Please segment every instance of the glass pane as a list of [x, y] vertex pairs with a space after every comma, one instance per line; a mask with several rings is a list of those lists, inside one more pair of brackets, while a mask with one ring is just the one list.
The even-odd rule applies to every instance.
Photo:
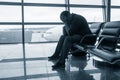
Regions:
[[60, 13], [64, 10], [65, 10], [64, 6], [63, 8], [51, 7], [25, 7], [25, 22], [60, 22], [60, 17], [59, 19]]
[[103, 16], [102, 9], [96, 9], [92, 8], [94, 9], [90, 8], [89, 9], [87, 8], [71, 8], [70, 12], [71, 10], [71, 13], [81, 14], [80, 15], [84, 16], [87, 20], [89, 22], [103, 22]]
[[120, 6], [120, 0], [111, 0], [111, 5], [113, 5]]
[[[20, 27], [22, 26], [18, 26], [19, 28], [19, 32], [16, 28], [17, 26], [15, 26], [11, 25], [13, 26], [0, 25], [0, 80], [17, 80], [19, 78], [21, 80], [23, 80], [23, 77], [20, 76], [24, 76], [24, 73], [23, 60], [22, 44], [19, 44], [15, 42], [20, 39], [18, 38], [22, 36], [16, 34], [23, 34], [21, 33], [21, 29]], [[16, 43], [17, 44], [12, 44], [12, 43]], [[7, 44], [8, 43], [10, 44]]]
[[0, 6], [0, 22], [20, 22], [22, 20], [21, 17], [21, 6]]
[[22, 35], [21, 31], [22, 33], [21, 26], [19, 25], [0, 25], [0, 37], [1, 35], [0, 39], [0, 43], [21, 43], [22, 41]]
[[21, 2], [21, 0], [0, 0], [0, 1], [9, 2]]
[[102, 5], [102, 0], [70, 0], [70, 3], [73, 4], [82, 4], [95, 5]]
[[111, 21], [115, 21], [120, 20], [120, 14], [119, 16], [120, 13], [120, 9], [111, 9]]
[[43, 42], [54, 41], [58, 41], [60, 36], [62, 35], [62, 29], [63, 25], [27, 25], [26, 24], [25, 29], [26, 34], [25, 39], [27, 39], [27, 41], [34, 42]]
[[59, 3], [57, 4], [61, 3], [64, 4], [65, 2], [65, 0], [24, 0], [24, 2], [28, 2], [37, 3]]

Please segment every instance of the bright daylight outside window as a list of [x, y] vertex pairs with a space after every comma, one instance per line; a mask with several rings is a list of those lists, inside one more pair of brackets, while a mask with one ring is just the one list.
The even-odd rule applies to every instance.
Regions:
[[[111, 6], [111, 21], [115, 21], [120, 20], [120, 14], [119, 16], [120, 10], [120, 8], [112, 8]], [[120, 7], [120, 0], [111, 0], [111, 5], [113, 6]]]

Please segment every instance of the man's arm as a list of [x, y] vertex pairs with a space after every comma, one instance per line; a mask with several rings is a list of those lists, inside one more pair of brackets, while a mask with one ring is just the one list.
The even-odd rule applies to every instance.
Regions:
[[67, 36], [69, 34], [66, 32], [65, 25], [63, 28], [63, 35]]
[[67, 35], [70, 35], [70, 27], [69, 26], [65, 26], [65, 28]]

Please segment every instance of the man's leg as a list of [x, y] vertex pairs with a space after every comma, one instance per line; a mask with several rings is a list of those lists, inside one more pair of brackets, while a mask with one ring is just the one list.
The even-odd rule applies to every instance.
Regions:
[[[59, 66], [61, 65], [62, 66], [62, 65], [65, 65], [65, 59], [67, 58], [68, 55], [68, 53], [70, 49], [72, 47], [73, 43], [78, 42], [81, 40], [82, 37], [78, 35], [74, 35], [74, 36], [68, 36], [65, 39], [60, 53], [60, 57], [57, 63], [53, 66], [53, 69], [54, 67]], [[59, 64], [61, 64], [59, 65]]]
[[62, 35], [59, 40], [54, 53], [52, 56], [48, 57], [48, 58], [52, 60], [53, 59], [58, 59], [59, 57], [60, 52], [62, 48], [64, 40], [66, 36]]
[[60, 57], [58, 62], [61, 63], [65, 64], [65, 60], [67, 57], [69, 51], [72, 45], [71, 38], [72, 37], [66, 37], [65, 41], [64, 42], [63, 46], [60, 53]]

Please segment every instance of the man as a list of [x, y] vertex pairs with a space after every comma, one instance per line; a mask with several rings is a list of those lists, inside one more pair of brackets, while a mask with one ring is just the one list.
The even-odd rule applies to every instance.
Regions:
[[67, 57], [69, 51], [74, 43], [80, 42], [80, 41], [84, 35], [89, 34], [91, 34], [91, 32], [89, 28], [88, 24], [85, 18], [80, 15], [74, 14], [72, 12], [72, 14], [68, 11], [63, 11], [60, 15], [60, 19], [62, 20], [65, 25], [63, 28], [63, 34], [60, 38], [57, 45], [56, 49], [54, 53], [51, 57], [48, 57], [50, 61], [51, 60], [58, 60], [56, 64], [52, 66], [54, 70], [55, 69], [60, 68], [65, 68], [65, 60]]

